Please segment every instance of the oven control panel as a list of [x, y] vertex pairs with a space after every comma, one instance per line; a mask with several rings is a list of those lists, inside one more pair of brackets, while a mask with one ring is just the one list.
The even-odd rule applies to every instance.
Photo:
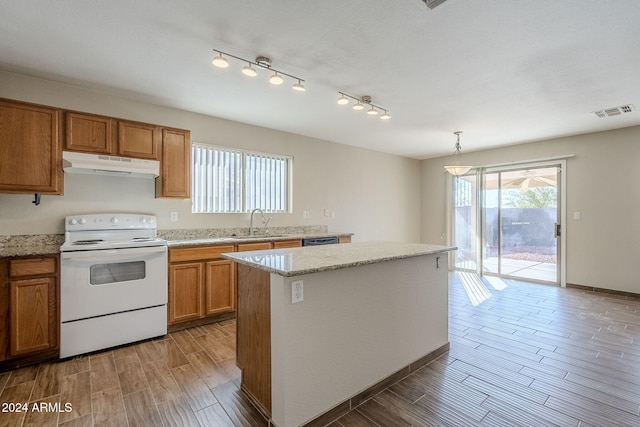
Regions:
[[140, 214], [91, 214], [67, 216], [65, 220], [65, 231], [107, 230], [112, 229], [156, 229], [156, 218], [154, 215]]

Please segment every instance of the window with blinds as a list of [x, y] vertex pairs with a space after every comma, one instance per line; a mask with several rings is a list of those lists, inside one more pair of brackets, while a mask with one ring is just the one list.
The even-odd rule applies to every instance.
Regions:
[[290, 180], [293, 157], [252, 152], [224, 147], [204, 145], [194, 143], [192, 147], [192, 212], [197, 213], [223, 213], [248, 212], [257, 208], [273, 213], [290, 211]]

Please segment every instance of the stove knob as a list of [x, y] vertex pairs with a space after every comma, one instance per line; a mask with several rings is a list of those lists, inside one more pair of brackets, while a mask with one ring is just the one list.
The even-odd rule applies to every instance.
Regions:
[[70, 225], [75, 225], [79, 222], [74, 218], [72, 218], [69, 222]]
[[79, 222], [81, 223], [79, 224], [86, 224], [87, 222], [88, 221], [84, 218], [81, 218]]
[[147, 222], [150, 224], [153, 224], [154, 223], [154, 219], [155, 218], [152, 217], [148, 218]]
[[140, 222], [144, 224], [145, 223], [147, 222], [146, 218], [142, 217], [140, 218]]
[[116, 224], [120, 223], [119, 222], [119, 219], [117, 217], [113, 217], [112, 219], [111, 217], [111, 223]]

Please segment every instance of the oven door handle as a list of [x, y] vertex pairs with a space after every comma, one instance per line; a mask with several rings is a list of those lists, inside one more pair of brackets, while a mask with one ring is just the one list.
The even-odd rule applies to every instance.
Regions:
[[83, 251], [61, 252], [61, 259], [83, 259], [98, 260], [102, 258], [124, 257], [129, 258], [136, 255], [150, 255], [165, 252], [167, 252], [167, 246], [157, 246], [153, 247], [128, 248], [116, 249], [93, 250]]

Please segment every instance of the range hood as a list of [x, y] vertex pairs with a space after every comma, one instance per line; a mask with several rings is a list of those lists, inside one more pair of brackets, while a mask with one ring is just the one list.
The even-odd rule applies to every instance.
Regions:
[[144, 178], [155, 178], [159, 176], [159, 161], [112, 156], [104, 154], [92, 154], [63, 151], [63, 170], [67, 173], [75, 173], [116, 176]]

